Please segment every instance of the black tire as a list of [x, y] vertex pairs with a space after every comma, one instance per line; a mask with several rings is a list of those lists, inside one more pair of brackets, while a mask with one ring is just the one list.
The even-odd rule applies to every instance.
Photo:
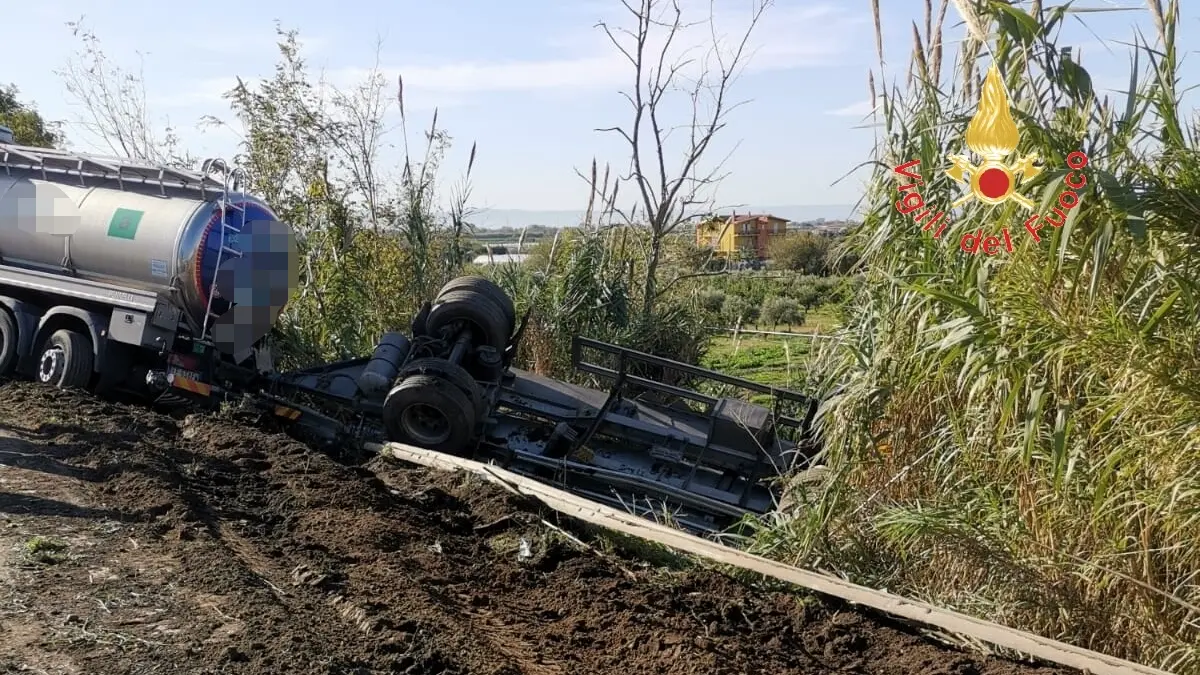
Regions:
[[91, 341], [88, 336], [70, 329], [61, 329], [56, 331], [45, 341], [39, 354], [38, 373], [38, 381], [64, 389], [71, 388], [86, 389], [92, 379], [94, 359]]
[[0, 377], [7, 377], [13, 373], [17, 364], [19, 337], [17, 325], [13, 317], [7, 309], [0, 307]]
[[466, 395], [471, 402], [475, 414], [472, 419], [479, 420], [486, 414], [486, 403], [481, 389], [477, 382], [465, 369], [458, 365], [441, 358], [427, 357], [416, 359], [405, 366], [398, 373], [397, 380], [402, 381], [414, 375], [429, 375], [443, 379], [455, 386]]
[[477, 346], [489, 345], [503, 351], [512, 335], [503, 311], [491, 298], [481, 292], [469, 290], [455, 290], [440, 296], [430, 311], [426, 321], [428, 332], [433, 335], [455, 323], [467, 323], [474, 333], [473, 343]]
[[489, 279], [479, 276], [463, 276], [454, 279], [445, 284], [439, 292], [437, 297], [438, 299], [451, 292], [459, 290], [466, 290], [475, 291], [487, 296], [501, 308], [508, 322], [510, 336], [516, 325], [516, 316], [515, 307], [509, 295], [500, 287]]
[[466, 454], [473, 442], [477, 421], [471, 401], [459, 388], [445, 379], [433, 375], [413, 374], [390, 391], [383, 405], [383, 419], [389, 440], [451, 454]]

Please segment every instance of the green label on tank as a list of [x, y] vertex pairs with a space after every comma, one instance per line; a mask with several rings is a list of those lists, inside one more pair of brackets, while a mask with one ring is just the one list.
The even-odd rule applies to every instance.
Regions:
[[109, 237], [121, 238], [131, 240], [135, 239], [139, 224], [144, 212], [130, 209], [118, 208], [115, 212], [110, 222], [107, 233]]

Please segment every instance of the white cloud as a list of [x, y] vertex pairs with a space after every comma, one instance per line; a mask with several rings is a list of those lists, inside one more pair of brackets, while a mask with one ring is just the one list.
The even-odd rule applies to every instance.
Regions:
[[222, 102], [224, 94], [235, 87], [238, 81], [236, 77], [217, 77], [193, 81], [187, 84], [185, 89], [159, 95], [148, 96], [147, 102], [152, 109], [163, 108], [169, 109], [190, 108], [209, 105]]
[[826, 111], [826, 115], [863, 118], [869, 115], [873, 112], [873, 107], [872, 103], [868, 98], [836, 109]]
[[[469, 61], [431, 65], [415, 64], [385, 66], [383, 70], [390, 80], [402, 75], [406, 87], [444, 93], [468, 94], [482, 92], [610, 88], [626, 85], [631, 76], [630, 64], [609, 42], [599, 28], [572, 34], [558, 34], [546, 44], [568, 53], [558, 57], [534, 60]], [[846, 13], [840, 6], [820, 4], [804, 7], [769, 9], [756, 29], [749, 47], [752, 56], [745, 69], [758, 72], [820, 66], [836, 63], [853, 47], [852, 34], [866, 17]], [[725, 37], [722, 41], [725, 53], [732, 48], [731, 37], [741, 36], [748, 14], [733, 12], [723, 5], [716, 10], [714, 22]], [[690, 27], [674, 41], [676, 45], [698, 45], [712, 42], [708, 24]], [[333, 82], [342, 85], [362, 80], [369, 71], [364, 68], [332, 69], [328, 74]], [[690, 70], [695, 75], [705, 54], [695, 48], [672, 50], [676, 57], [688, 56], [696, 59]], [[647, 45], [648, 53], [657, 54], [656, 44]], [[697, 4], [693, 1], [684, 3], [685, 19], [690, 5]], [[615, 22], [623, 21], [622, 17], [609, 17]]]
[[[847, 13], [843, 5], [819, 4], [813, 6], [769, 9], [755, 35], [756, 51], [748, 70], [773, 70], [836, 64], [857, 45], [855, 37], [870, 20], [865, 14]], [[718, 22], [723, 20], [718, 14]]]
[[[476, 59], [465, 61], [399, 63], [385, 58], [379, 69], [390, 84], [403, 75], [406, 108], [411, 112], [426, 111], [436, 105], [444, 108], [468, 104], [474, 95], [485, 92], [568, 92], [590, 89], [627, 88], [632, 75], [630, 65], [598, 28], [591, 27], [594, 20], [573, 22], [579, 28], [556, 32], [542, 44], [553, 56], [541, 59]], [[754, 32], [747, 71], [756, 72], [824, 66], [842, 61], [855, 44], [853, 37], [867, 18], [833, 4], [810, 4], [799, 6], [776, 6], [769, 9]], [[170, 83], [169, 87], [156, 87], [148, 102], [152, 110], [177, 115], [196, 116], [205, 111], [225, 116], [229, 110], [222, 96], [237, 84], [236, 76], [220, 76]], [[223, 57], [256, 52], [265, 57], [262, 36], [255, 32], [256, 40], [246, 33], [192, 38], [196, 46]], [[746, 25], [748, 3], [716, 0], [714, 22], [724, 42], [740, 36]], [[316, 74], [338, 88], [348, 88], [366, 79], [371, 68], [353, 66], [328, 69]], [[708, 24], [691, 27], [676, 40], [677, 44], [701, 45], [713, 42]], [[706, 18], [710, 0], [682, 0], [685, 17]], [[308, 37], [303, 39], [306, 58], [314, 51], [328, 50], [328, 39]], [[613, 15], [613, 3], [596, 4], [594, 15], [626, 24], [625, 17]], [[845, 115], [867, 114], [849, 106]], [[700, 50], [693, 50], [688, 56], [704, 57]]]
[[[235, 58], [275, 53], [277, 40], [273, 29], [269, 28], [265, 30], [215, 33], [208, 30], [198, 34], [190, 33], [181, 39], [181, 46], [189, 50], [212, 55]], [[326, 38], [314, 36], [300, 35], [298, 40], [306, 57], [311, 57], [320, 54], [326, 50], [331, 42]]]
[[[393, 80], [402, 75], [405, 87], [461, 93], [488, 91], [514, 91], [586, 86], [604, 86], [628, 78], [627, 71], [618, 60], [602, 56], [537, 61], [479, 62], [463, 62], [429, 66], [387, 67], [381, 69], [387, 79]], [[370, 71], [365, 68], [343, 68], [331, 70], [327, 74], [331, 82], [343, 86], [366, 79]]]

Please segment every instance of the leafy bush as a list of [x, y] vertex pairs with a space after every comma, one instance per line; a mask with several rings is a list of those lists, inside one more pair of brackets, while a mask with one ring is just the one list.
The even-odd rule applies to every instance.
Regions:
[[700, 291], [697, 297], [699, 305], [704, 311], [714, 314], [720, 313], [727, 299], [726, 294], [722, 291], [715, 289], [707, 289]]
[[772, 298], [790, 298], [805, 311], [828, 305], [839, 306], [848, 301], [861, 283], [861, 277], [831, 277], [782, 274], [776, 272], [766, 274], [740, 273], [705, 277], [705, 285], [697, 291], [697, 299], [702, 306], [715, 301], [716, 293], [723, 293], [727, 299], [718, 317], [727, 326], [736, 325], [739, 315], [746, 321], [757, 321], [758, 310]]
[[[474, 154], [473, 147], [462, 183], [454, 186], [452, 203], [443, 208], [434, 199], [442, 186], [438, 169], [451, 141], [434, 120], [423, 132], [426, 147], [410, 154], [407, 129], [402, 126], [403, 162], [395, 176], [374, 160], [384, 132], [383, 116], [389, 112], [388, 85], [376, 71], [352, 93], [325, 92], [311, 82], [295, 32], [280, 31], [279, 58], [274, 77], [255, 83], [241, 82], [227, 94], [245, 140], [237, 163], [249, 172], [249, 191], [262, 196], [296, 231], [300, 255], [299, 287], [273, 332], [283, 368], [369, 353], [382, 332], [407, 329], [413, 313], [449, 279], [461, 272], [471, 252], [466, 242], [472, 230], [463, 218]], [[397, 96], [403, 119], [403, 97]]]
[[827, 274], [829, 270], [826, 259], [831, 246], [831, 239], [811, 232], [801, 232], [783, 236], [772, 242], [769, 252], [770, 263], [773, 268], [801, 272], [808, 274]]
[[16, 86], [0, 86], [0, 126], [8, 127], [14, 134], [16, 144], [41, 147], [54, 147], [64, 141], [58, 124], [44, 119], [34, 107], [19, 100]]

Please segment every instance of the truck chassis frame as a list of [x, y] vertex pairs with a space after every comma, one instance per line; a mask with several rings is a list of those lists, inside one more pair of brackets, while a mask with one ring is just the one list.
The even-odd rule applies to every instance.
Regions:
[[[689, 530], [708, 534], [723, 531], [749, 516], [762, 515], [776, 508], [780, 494], [779, 477], [811, 460], [819, 445], [812, 428], [818, 401], [802, 394], [765, 385], [578, 335], [572, 341], [572, 365], [576, 372], [609, 382], [608, 391], [582, 386], [508, 366], [497, 380], [479, 382], [488, 407], [472, 446], [460, 454], [490, 462], [602, 503], [643, 515], [671, 520]], [[383, 405], [363, 398], [354, 385], [371, 359], [360, 358], [277, 375], [258, 397], [271, 411], [329, 442], [356, 442], [391, 440], [382, 422]], [[770, 408], [635, 374], [649, 367], [702, 383], [751, 392], [770, 398]], [[610, 366], [589, 358], [589, 352], [610, 358]]]

